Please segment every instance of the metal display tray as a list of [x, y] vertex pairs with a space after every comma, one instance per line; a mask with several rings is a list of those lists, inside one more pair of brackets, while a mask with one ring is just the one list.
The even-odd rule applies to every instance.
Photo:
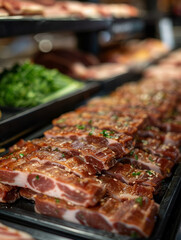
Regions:
[[[82, 239], [97, 240], [128, 240], [133, 239], [132, 237], [119, 235], [85, 226], [65, 221], [60, 219], [42, 215], [38, 214], [34, 212], [34, 206], [33, 202], [24, 199], [20, 199], [13, 204], [0, 204], [0, 218], [4, 220], [10, 221], [17, 224], [21, 225], [22, 229], [31, 226], [32, 233], [36, 233], [36, 231], [41, 231], [42, 235], [44, 232], [44, 240], [49, 240], [47, 233], [52, 233], [52, 240], [57, 239], [56, 236], [63, 236], [71, 239], [84, 240]], [[159, 216], [158, 216], [153, 233], [147, 240], [159, 240], [163, 239], [165, 233], [171, 217], [173, 210], [180, 204], [178, 200], [179, 195], [181, 192], [181, 162], [174, 167], [173, 172], [171, 177], [167, 178], [162, 182], [161, 187], [159, 193], [155, 197], [155, 201], [160, 204]], [[53, 126], [49, 125], [33, 133], [25, 138], [25, 140], [29, 140], [43, 136], [43, 132]], [[39, 240], [43, 239], [35, 235], [35, 239]]]

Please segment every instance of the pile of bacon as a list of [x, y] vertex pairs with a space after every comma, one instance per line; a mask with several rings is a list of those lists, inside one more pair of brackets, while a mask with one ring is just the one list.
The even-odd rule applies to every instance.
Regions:
[[[92, 227], [127, 235], [137, 234], [144, 237], [150, 236], [154, 226], [156, 217], [159, 211], [159, 206], [153, 199], [154, 194], [158, 193], [162, 180], [171, 175], [174, 165], [180, 161], [181, 131], [181, 79], [174, 75], [161, 78], [149, 69], [145, 73], [145, 78], [138, 82], [129, 83], [117, 89], [108, 96], [95, 98], [91, 100], [84, 106], [78, 108], [74, 111], [66, 113], [53, 120], [53, 128], [46, 131], [43, 138], [36, 139], [29, 141], [20, 140], [17, 144], [11, 147], [9, 153], [0, 158], [1, 202], [12, 202], [20, 195], [25, 198], [34, 200], [36, 212]], [[170, 64], [175, 69], [179, 68], [181, 51], [177, 51], [166, 58], [157, 68]]]
[[138, 11], [136, 7], [126, 4], [104, 4], [84, 3], [77, 1], [67, 1], [45, 0], [0, 0], [0, 16], [33, 15], [39, 15], [41, 16], [55, 18], [55, 17], [62, 18], [108, 18], [112, 17], [121, 18], [133, 17], [138, 16]]

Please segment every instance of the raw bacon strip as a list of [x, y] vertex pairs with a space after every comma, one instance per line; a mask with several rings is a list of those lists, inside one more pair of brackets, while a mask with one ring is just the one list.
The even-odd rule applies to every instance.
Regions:
[[[29, 161], [21, 154], [19, 158], [15, 162], [12, 156], [12, 162], [9, 161], [6, 165], [3, 161], [2, 157], [0, 163], [0, 181], [5, 184], [27, 188], [28, 188], [39, 193], [43, 193], [53, 197], [62, 198], [73, 203], [82, 205], [83, 206], [88, 206], [95, 205], [100, 199], [104, 193], [104, 189], [100, 183], [95, 179], [86, 178], [82, 179], [58, 167], [51, 164], [41, 164], [36, 161]], [[1, 165], [2, 161], [2, 167]]]
[[10, 186], [2, 184], [1, 182], [0, 185], [0, 202], [5, 203], [12, 203], [16, 201], [19, 197], [19, 189], [15, 187]]
[[52, 129], [48, 130], [44, 133], [45, 137], [50, 138], [55, 138], [74, 139], [74, 140], [78, 139], [80, 140], [85, 139], [90, 143], [88, 144], [93, 144], [98, 142], [102, 142], [104, 146], [105, 147], [109, 149], [110, 149], [116, 153], [116, 158], [119, 158], [130, 152], [134, 145], [134, 142], [132, 137], [125, 134], [117, 133], [113, 131], [103, 130], [98, 129], [84, 126], [80, 125], [81, 126], [73, 127], [66, 127], [62, 129], [61, 129], [57, 127], [53, 127]]
[[140, 149], [136, 148], [137, 149], [132, 150], [130, 154], [127, 155], [121, 159], [121, 162], [124, 162], [132, 164], [135, 168], [136, 167], [143, 169], [152, 170], [159, 173], [159, 174], [163, 174], [165, 176], [169, 176], [171, 172], [172, 167], [174, 166], [174, 162], [164, 157], [160, 157], [152, 154], [150, 154]]
[[53, 150], [57, 150], [62, 151], [67, 154], [71, 154], [73, 156], [79, 156], [88, 164], [92, 165], [92, 169], [93, 168], [97, 169], [98, 172], [103, 169], [108, 169], [114, 165], [116, 161], [116, 156], [115, 152], [106, 146], [107, 142], [106, 140], [98, 138], [92, 138], [92, 136], [88, 136], [90, 137], [74, 140], [75, 139], [55, 138], [51, 138], [39, 139], [33, 140], [34, 143], [42, 147], [49, 147]]
[[160, 140], [151, 138], [139, 138], [138, 140], [137, 138], [136, 147], [137, 147], [144, 150], [145, 151], [150, 153], [154, 155], [156, 155], [162, 158], [166, 158], [173, 162], [173, 163], [177, 163], [179, 161], [180, 157], [180, 152], [178, 148], [176, 146], [163, 144], [162, 143]]
[[145, 197], [152, 199], [153, 197], [154, 188], [150, 186], [145, 186], [137, 184], [132, 185], [134, 186], [128, 185], [108, 175], [104, 175], [104, 174], [99, 177], [99, 178], [103, 185], [105, 185], [106, 191], [109, 197], [111, 197], [121, 201], [129, 200], [130, 199], [134, 199], [140, 196]]
[[33, 238], [28, 234], [22, 231], [17, 230], [4, 225], [5, 224], [0, 223], [0, 239], [5, 240], [33, 240]]
[[130, 185], [139, 184], [147, 186], [155, 187], [153, 188], [157, 189], [161, 182], [163, 178], [164, 177], [160, 174], [152, 170], [145, 170], [136, 168], [132, 165], [128, 164], [123, 164], [119, 162], [112, 168], [106, 171], [106, 174], [110, 175], [115, 178], [125, 183]]
[[90, 208], [86, 208], [70, 205], [64, 201], [60, 199], [56, 199], [47, 197], [48, 196], [37, 195], [35, 198], [35, 211], [38, 213], [55, 217], [63, 219], [69, 221], [86, 225], [91, 227], [119, 233], [124, 234], [130, 235], [135, 232], [144, 237], [148, 237], [151, 233], [153, 229], [155, 221], [155, 217], [158, 212], [158, 205], [154, 203], [154, 201], [146, 198], [138, 197], [137, 199], [121, 202], [115, 199], [110, 198], [102, 200], [101, 204], [95, 207]]

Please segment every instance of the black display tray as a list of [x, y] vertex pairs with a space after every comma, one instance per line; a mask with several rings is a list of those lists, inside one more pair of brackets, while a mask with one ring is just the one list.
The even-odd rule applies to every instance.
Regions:
[[77, 19], [71, 18], [73, 19], [55, 18], [46, 18], [38, 16], [30, 17], [16, 16], [12, 16], [10, 17], [1, 17], [0, 20], [0, 37], [9, 37], [28, 34], [35, 34], [45, 32], [65, 31], [84, 32], [97, 31], [104, 30], [109, 28], [113, 20], [109, 19]]
[[0, 147], [5, 145], [10, 142], [40, 127], [40, 126], [47, 125], [54, 118], [58, 116], [64, 112], [71, 110], [76, 107], [76, 104], [82, 102], [91, 96], [99, 91], [100, 87], [99, 83], [88, 83], [81, 89], [73, 92], [52, 101], [28, 109], [24, 109], [16, 111], [16, 109], [6, 109], [6, 111], [2, 111], [2, 119], [0, 119]]
[[[72, 239], [81, 240], [111, 240], [128, 240], [133, 239], [132, 237], [119, 235], [104, 231], [73, 223], [69, 222], [59, 219], [51, 217], [38, 214], [34, 212], [34, 204], [30, 201], [24, 199], [20, 199], [13, 204], [0, 204], [0, 219], [6, 220], [20, 225], [21, 229], [25, 229], [30, 226], [33, 234], [35, 235], [35, 239], [40, 240], [41, 238], [36, 237], [36, 230], [40, 231], [45, 240], [49, 240], [46, 233], [51, 233], [57, 236], [64, 236]], [[173, 218], [172, 214], [175, 208], [180, 208], [180, 202], [178, 198], [181, 194], [181, 162], [174, 167], [172, 172], [172, 176], [164, 180], [161, 185], [159, 192], [160, 193], [155, 196], [155, 200], [160, 206], [159, 214], [156, 222], [154, 230], [151, 236], [146, 240], [165, 240], [165, 234], [169, 225], [171, 225], [170, 220], [171, 219], [173, 225]], [[38, 131], [33, 133], [25, 138], [25, 140], [29, 140], [43, 136], [43, 132], [52, 127], [52, 125], [48, 125]], [[179, 223], [179, 219], [176, 211], [177, 220], [175, 217], [174, 226]], [[169, 240], [175, 239], [173, 238], [169, 238]], [[55, 238], [51, 238], [52, 240]]]
[[[8, 220], [0, 220], [1, 223], [9, 227], [11, 227], [17, 230], [23, 231], [31, 235], [34, 239], [39, 240], [47, 240], [45, 239], [54, 240], [70, 240], [72, 239], [68, 238], [61, 236], [61, 237], [52, 233], [48, 233], [42, 230], [38, 229], [31, 228], [33, 227], [31, 226], [23, 226], [17, 223], [6, 221]], [[1, 240], [3, 240], [2, 238]]]
[[[69, 222], [55, 218], [46, 216], [40, 215], [34, 212], [33, 203], [24, 199], [20, 199], [15, 203], [10, 205], [4, 204], [0, 204], [0, 218], [4, 220], [11, 221], [12, 225], [15, 223], [21, 226], [20, 230], [21, 229], [26, 231], [27, 227], [31, 226], [31, 234], [38, 240], [43, 239], [36, 236], [36, 232], [40, 231], [42, 236], [44, 240], [48, 240], [50, 239], [47, 233], [51, 233], [56, 236], [65, 236], [72, 239], [107, 240], [128, 240], [133, 239], [132, 237], [115, 234], [100, 230]], [[166, 181], [162, 186], [161, 192], [165, 192], [163, 196], [161, 196], [159, 216], [155, 225], [153, 233], [147, 240], [158, 240], [165, 239], [163, 237], [167, 226], [169, 222], [169, 218], [175, 205], [178, 196], [181, 189], [181, 179], [180, 172], [177, 176], [177, 172], [181, 171], [181, 165], [178, 165], [175, 173], [170, 181]], [[166, 188], [166, 192], [164, 191]], [[55, 238], [51, 238], [52, 240]]]

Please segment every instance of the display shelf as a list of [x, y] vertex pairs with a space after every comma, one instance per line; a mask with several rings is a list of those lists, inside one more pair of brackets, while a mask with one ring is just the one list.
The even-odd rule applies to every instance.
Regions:
[[133, 33], [138, 32], [143, 32], [145, 25], [145, 19], [137, 17], [125, 18], [113, 19], [115, 18], [95, 19], [78, 19], [74, 18], [70, 19], [58, 18], [54, 18], [32, 17], [13, 16], [9, 17], [0, 17], [0, 38], [29, 34], [34, 34], [46, 32], [64, 31], [83, 32], [88, 32], [105, 30], [109, 30], [113, 33], [120, 33], [124, 32], [128, 33], [133, 32]]
[[109, 19], [72, 19], [49, 18], [37, 17], [15, 17], [11, 16], [13, 17], [6, 17], [0, 18], [0, 36], [1, 38], [5, 37], [9, 37], [28, 34], [35, 34], [45, 32], [65, 31], [82, 32], [97, 31], [104, 30], [109, 28], [113, 20]]

